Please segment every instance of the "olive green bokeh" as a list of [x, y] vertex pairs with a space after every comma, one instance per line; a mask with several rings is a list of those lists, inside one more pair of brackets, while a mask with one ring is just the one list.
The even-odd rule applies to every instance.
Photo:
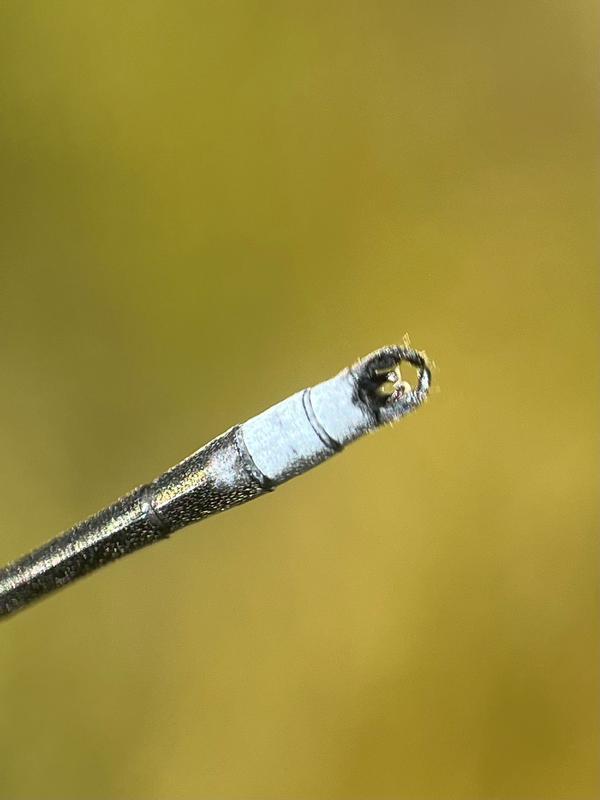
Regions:
[[98, 798], [112, 800], [591, 800], [598, 797], [599, 654], [597, 452], [598, 277], [596, 264], [595, 9], [581, 2], [331, 3], [56, 2], [23, 0], [0, 6], [0, 315], [2, 520], [0, 562], [15, 557], [166, 468], [227, 427], [406, 332], [436, 360], [438, 391], [424, 409], [261, 501], [208, 521], [109, 568], [18, 616], [0, 627], [0, 796], [5, 800]]

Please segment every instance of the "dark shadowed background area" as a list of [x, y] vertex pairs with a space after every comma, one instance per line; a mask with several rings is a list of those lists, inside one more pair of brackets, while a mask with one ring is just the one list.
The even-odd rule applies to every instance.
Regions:
[[590, 2], [282, 2], [9, 2], [0, 5], [0, 482], [1, 488], [0, 563], [14, 558], [160, 472], [228, 427], [405, 333], [437, 362], [437, 391], [424, 409], [264, 499], [193, 527], [70, 588], [0, 626], [0, 797], [11, 800], [594, 800], [599, 797], [597, 402], [598, 319], [595, 7]]

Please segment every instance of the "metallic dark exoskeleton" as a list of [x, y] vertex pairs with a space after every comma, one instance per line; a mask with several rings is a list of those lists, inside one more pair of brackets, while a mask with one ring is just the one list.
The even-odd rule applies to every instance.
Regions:
[[[425, 356], [407, 347], [393, 346], [378, 350], [329, 380], [295, 394], [241, 425], [233, 427], [148, 484], [136, 489], [110, 506], [75, 526], [40, 548], [0, 570], [0, 616], [8, 615], [26, 606], [34, 600], [118, 558], [168, 536], [173, 532], [203, 518], [253, 499], [313, 467], [342, 450], [345, 445], [386, 423], [391, 423], [418, 407], [427, 397], [431, 379], [430, 367]], [[413, 389], [401, 379], [400, 366], [402, 361], [412, 363], [418, 370], [418, 385]]]

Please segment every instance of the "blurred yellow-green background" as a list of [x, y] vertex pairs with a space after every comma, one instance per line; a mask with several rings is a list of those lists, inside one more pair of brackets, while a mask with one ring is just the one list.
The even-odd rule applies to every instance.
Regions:
[[598, 421], [598, 326], [595, 8], [588, 2], [223, 2], [7, 2], [0, 5], [0, 393], [1, 562], [13, 558], [158, 473], [226, 428], [406, 332], [436, 360], [438, 391], [423, 410], [268, 497], [195, 527], [93, 576], [5, 623], [0, 629], [0, 797], [4, 800], [556, 800], [594, 800], [599, 797]]

